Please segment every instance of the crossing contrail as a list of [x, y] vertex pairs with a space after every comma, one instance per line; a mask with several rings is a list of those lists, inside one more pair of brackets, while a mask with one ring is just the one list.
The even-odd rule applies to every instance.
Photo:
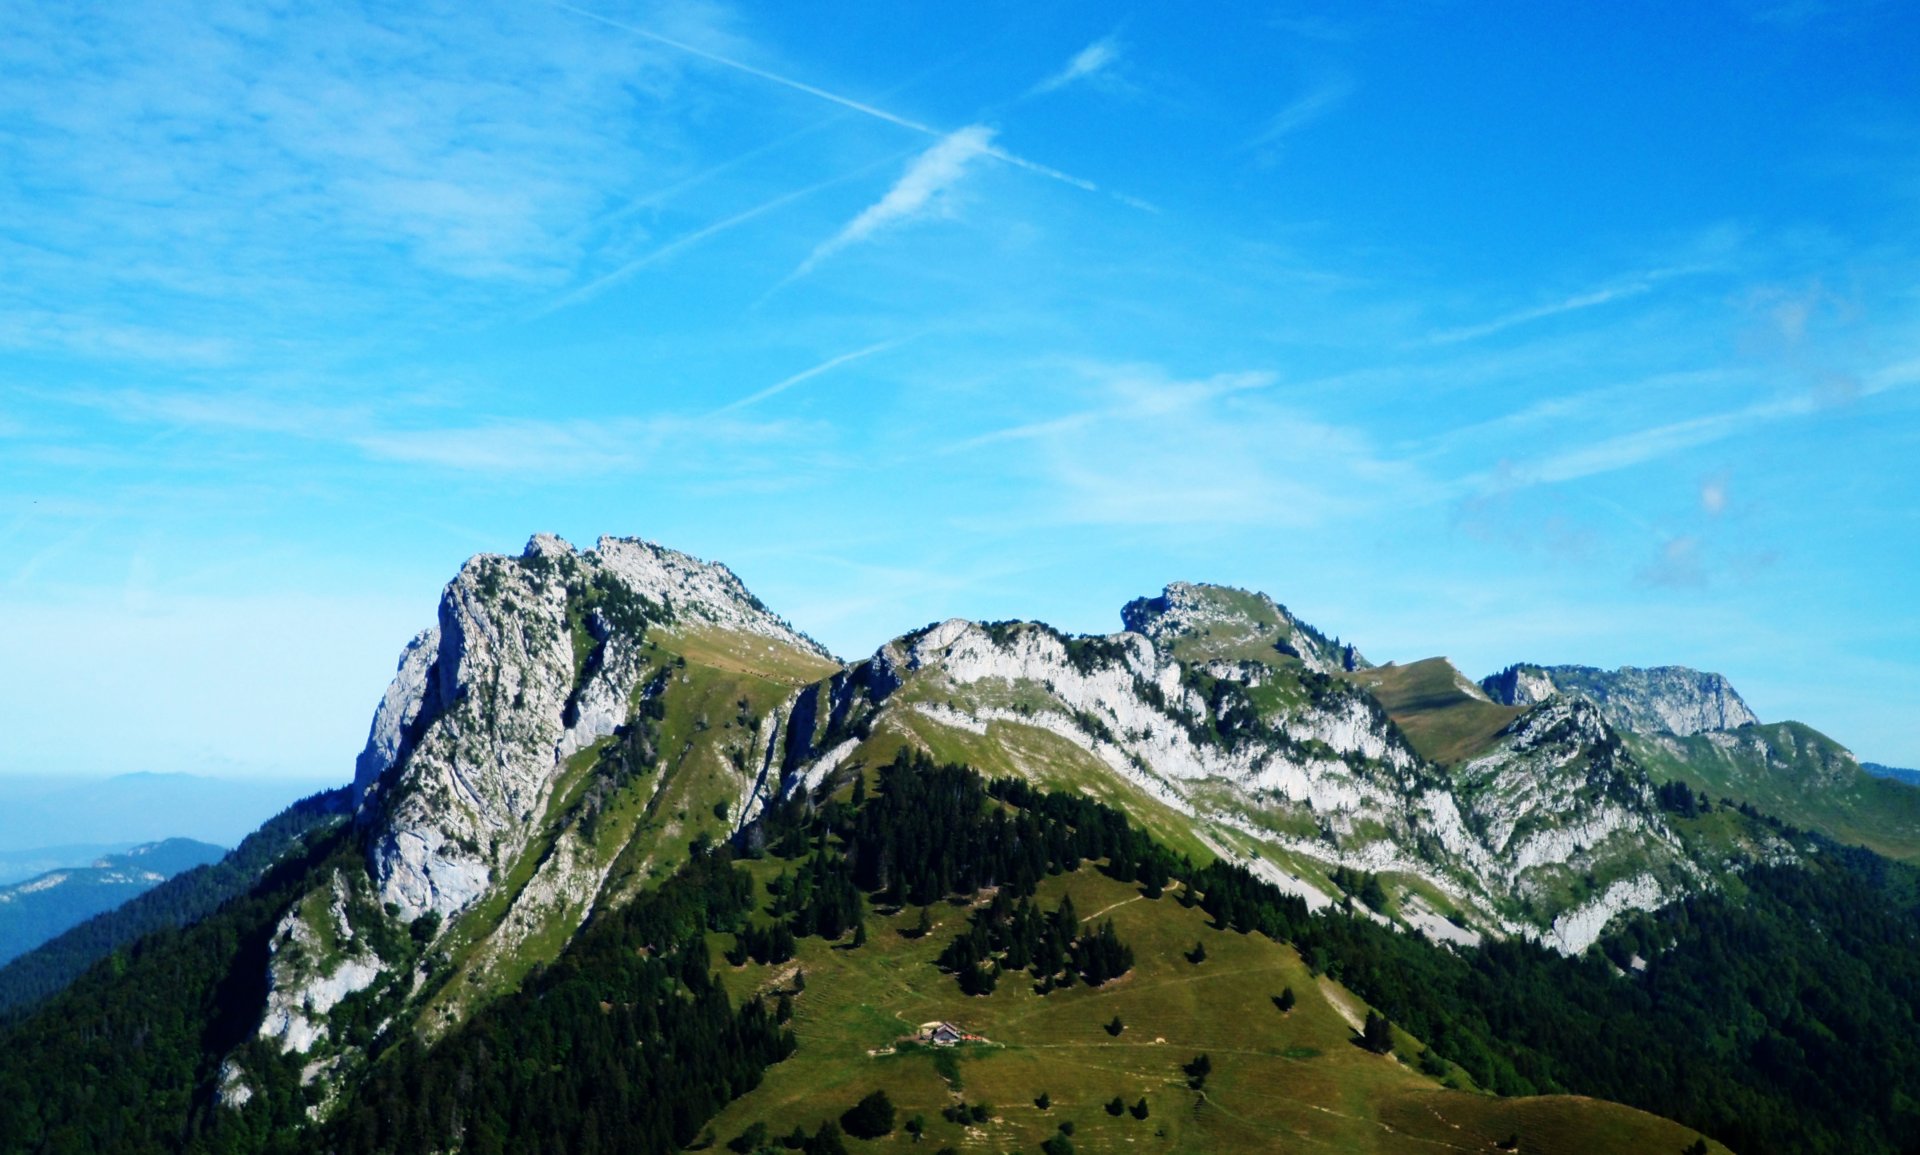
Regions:
[[[652, 31], [556, 0], [540, 0], [550, 7], [617, 29], [686, 54], [831, 103], [901, 128], [934, 138], [945, 138], [949, 133], [925, 123], [901, 116], [887, 110], [687, 43]], [[994, 147], [985, 150], [986, 155], [1034, 173], [1088, 192], [1101, 192], [1099, 185]], [[1131, 198], [1121, 196], [1122, 203], [1139, 204]]]

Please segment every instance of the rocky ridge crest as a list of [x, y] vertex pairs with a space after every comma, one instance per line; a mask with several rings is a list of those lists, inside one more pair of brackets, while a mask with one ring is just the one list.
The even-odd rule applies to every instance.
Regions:
[[[330, 1036], [330, 1015], [347, 1000], [431, 991], [449, 963], [440, 941], [459, 943], [465, 978], [485, 989], [490, 966], [526, 966], [525, 944], [563, 942], [600, 903], [622, 901], [653, 859], [618, 840], [680, 837], [706, 809], [739, 838], [769, 803], [813, 797], [848, 765], [870, 765], [904, 744], [1116, 801], [1167, 838], [1238, 861], [1319, 906], [1347, 900], [1347, 871], [1392, 878], [1393, 905], [1373, 915], [1454, 943], [1521, 934], [1577, 954], [1620, 912], [1654, 907], [1707, 882], [1657, 805], [1650, 785], [1612, 729], [1605, 704], [1546, 692], [1475, 757], [1452, 769], [1422, 758], [1354, 672], [1370, 668], [1358, 651], [1300, 622], [1265, 594], [1181, 582], [1125, 606], [1120, 634], [1072, 637], [1037, 623], [948, 620], [904, 636], [848, 666], [770, 613], [727, 568], [634, 539], [604, 538], [590, 551], [541, 534], [518, 557], [475, 556], [445, 588], [436, 623], [404, 648], [355, 768], [354, 801], [365, 876], [336, 874], [285, 915], [276, 934], [260, 1037], [309, 1056], [308, 1077], [330, 1079], [355, 1057]], [[648, 815], [607, 843], [593, 827], [601, 800], [625, 796]], [[371, 947], [399, 925], [425, 944], [418, 959], [396, 961]], [[655, 745], [653, 726], [678, 709], [675, 751]], [[237, 1103], [253, 1091], [238, 1066], [222, 1092]], [[458, 997], [436, 1004], [435, 1030], [457, 1020]], [[665, 812], [669, 759], [684, 769]]]
[[1685, 736], [1705, 731], [1730, 730], [1760, 721], [1723, 675], [1676, 666], [1646, 668], [1626, 667], [1611, 671], [1574, 665], [1544, 667], [1519, 663], [1483, 680], [1482, 686], [1493, 700], [1509, 705], [1534, 705], [1557, 693], [1581, 696], [1597, 704], [1614, 727], [1649, 734], [1664, 732]]

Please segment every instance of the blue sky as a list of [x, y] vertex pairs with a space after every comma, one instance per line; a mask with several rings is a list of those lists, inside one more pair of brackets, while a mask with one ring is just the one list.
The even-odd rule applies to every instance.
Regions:
[[12, 2], [0, 57], [0, 772], [205, 771], [344, 780], [395, 657], [464, 556], [517, 549], [531, 532], [636, 534], [730, 563], [767, 602], [846, 657], [937, 617], [1036, 617], [1082, 632], [1117, 628], [1121, 603], [1179, 578], [1259, 587], [1379, 661], [1445, 654], [1476, 676], [1512, 661], [1695, 665], [1728, 673], [1764, 718], [1807, 720], [1869, 759], [1920, 766], [1920, 514], [1920, 83], [1910, 61], [1920, 17], [1900, 3], [1218, 5], [445, 3], [374, 5]]

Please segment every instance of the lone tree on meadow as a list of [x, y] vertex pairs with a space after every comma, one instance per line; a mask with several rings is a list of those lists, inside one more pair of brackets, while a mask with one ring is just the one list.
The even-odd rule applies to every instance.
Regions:
[[865, 1097], [841, 1116], [840, 1123], [847, 1133], [861, 1139], [876, 1139], [893, 1132], [895, 1124], [895, 1108], [884, 1090], [876, 1090]]

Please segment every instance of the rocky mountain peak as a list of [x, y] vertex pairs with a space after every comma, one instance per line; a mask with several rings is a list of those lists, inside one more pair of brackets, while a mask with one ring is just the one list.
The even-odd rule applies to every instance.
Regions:
[[1483, 680], [1482, 686], [1494, 700], [1509, 705], [1534, 705], [1558, 693], [1583, 698], [1596, 704], [1611, 724], [1622, 729], [1647, 734], [1664, 732], [1684, 736], [1705, 731], [1729, 730], [1760, 721], [1723, 675], [1677, 666], [1645, 668], [1625, 667], [1611, 671], [1576, 665], [1549, 666], [1517, 664]]
[[1264, 593], [1217, 585], [1176, 582], [1165, 587], [1159, 596], [1134, 599], [1121, 609], [1125, 630], [1146, 636], [1160, 650], [1185, 660], [1213, 658], [1270, 659], [1277, 653], [1295, 658], [1321, 673], [1362, 668], [1369, 664], [1350, 646], [1345, 646], [1292, 616], [1286, 608]]
[[480, 555], [469, 560], [443, 593], [436, 626], [420, 633], [404, 650], [355, 769], [355, 803], [360, 825], [373, 828], [372, 863], [382, 899], [412, 915], [429, 910], [450, 915], [483, 894], [493, 870], [517, 851], [529, 819], [545, 805], [556, 768], [575, 753], [612, 733], [625, 721], [643, 669], [639, 648], [648, 629], [744, 633], [824, 660], [831, 655], [770, 612], [729, 568], [636, 538], [602, 537], [593, 550], [580, 550], [555, 535], [539, 533], [518, 556]]

